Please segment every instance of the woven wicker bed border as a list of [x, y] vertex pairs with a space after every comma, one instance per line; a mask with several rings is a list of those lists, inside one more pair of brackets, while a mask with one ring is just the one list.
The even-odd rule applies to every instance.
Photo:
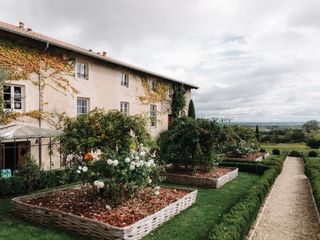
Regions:
[[141, 239], [162, 224], [192, 205], [196, 200], [198, 190], [194, 190], [179, 200], [171, 204], [157, 212], [147, 217], [142, 219], [131, 225], [126, 227], [115, 227], [108, 224], [87, 218], [74, 215], [56, 210], [49, 209], [44, 207], [40, 207], [21, 202], [56, 192], [70, 189], [70, 187], [66, 188], [19, 197], [12, 199], [12, 213], [16, 216], [29, 221], [41, 224], [42, 225], [57, 228], [87, 236], [91, 239], [111, 240], [134, 240]]
[[219, 188], [221, 187], [228, 182], [232, 181], [234, 179], [238, 176], [238, 168], [229, 168], [230, 170], [231, 171], [217, 179], [212, 178], [195, 176], [185, 175], [180, 174], [166, 173], [164, 174], [165, 178], [168, 183], [178, 184], [192, 186], [200, 187], [213, 188]]

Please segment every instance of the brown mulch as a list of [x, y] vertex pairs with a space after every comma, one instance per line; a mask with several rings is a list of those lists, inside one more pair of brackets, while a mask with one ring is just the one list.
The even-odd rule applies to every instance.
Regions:
[[210, 172], [199, 172], [194, 175], [195, 176], [200, 177], [204, 177], [217, 179], [222, 176], [234, 170], [234, 168], [228, 168], [218, 167], [216, 168]]
[[186, 171], [185, 169], [181, 168], [179, 169], [169, 168], [165, 171], [168, 173], [173, 174], [187, 175], [197, 177], [205, 177], [210, 178], [217, 179], [222, 176], [234, 170], [234, 168], [222, 167], [216, 167], [211, 171], [210, 172], [198, 170], [197, 172], [191, 174]]
[[258, 153], [252, 154], [246, 157], [238, 158], [230, 156], [227, 157], [227, 159], [233, 159], [247, 161], [254, 161], [259, 157], [264, 156], [265, 153], [261, 152], [256, 152]]
[[162, 187], [158, 196], [153, 195], [154, 190], [150, 188], [147, 188], [140, 192], [138, 196], [128, 201], [113, 209], [107, 209], [109, 208], [107, 199], [99, 197], [90, 197], [90, 191], [89, 187], [82, 187], [54, 193], [26, 201], [26, 203], [33, 205], [47, 208], [73, 214], [78, 216], [85, 217], [106, 223], [118, 227], [123, 227], [128, 226], [162, 209], [170, 204], [175, 202], [191, 192], [190, 191], [179, 189], [166, 188]]

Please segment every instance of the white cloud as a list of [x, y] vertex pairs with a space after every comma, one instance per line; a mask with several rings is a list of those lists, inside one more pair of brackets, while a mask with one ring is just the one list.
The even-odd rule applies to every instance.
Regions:
[[105, 50], [111, 56], [199, 85], [200, 89], [194, 93], [197, 114], [201, 116], [216, 117], [228, 117], [238, 120], [260, 120], [271, 121], [290, 120], [297, 121], [320, 117], [317, 105], [320, 95], [320, 45], [320, 2], [315, 0], [273, 0], [267, 1], [245, 0], [201, 0], [197, 1], [185, 0], [167, 0], [159, 1], [137, 0], [101, 1], [97, 0], [87, 1], [71, 0], [65, 1], [33, 0], [17, 1], [0, 0], [0, 19], [14, 23], [22, 20], [35, 30], [98, 51]]

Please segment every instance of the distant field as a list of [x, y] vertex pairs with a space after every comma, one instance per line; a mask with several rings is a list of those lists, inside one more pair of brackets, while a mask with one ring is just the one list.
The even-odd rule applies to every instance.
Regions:
[[281, 150], [282, 151], [288, 151], [295, 150], [300, 151], [305, 153], [311, 151], [311, 150], [316, 151], [319, 153], [320, 153], [320, 150], [318, 149], [312, 149], [305, 145], [307, 144], [303, 143], [278, 143], [280, 144], [274, 143], [262, 143], [261, 146], [261, 148], [265, 148], [266, 150], [271, 152], [274, 148], [277, 148]]

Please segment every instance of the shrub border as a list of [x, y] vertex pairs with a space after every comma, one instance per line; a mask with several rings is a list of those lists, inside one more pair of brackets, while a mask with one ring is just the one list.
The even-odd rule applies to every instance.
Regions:
[[[309, 184], [311, 192], [312, 192], [313, 200], [317, 210], [317, 214], [319, 219], [320, 219], [319, 215], [320, 209], [320, 165], [319, 165], [319, 168], [315, 168], [311, 165], [314, 165], [310, 162], [311, 160], [309, 156], [303, 155], [303, 159], [305, 164], [305, 173], [307, 176], [309, 180]], [[320, 160], [319, 158], [319, 164], [320, 164]]]
[[255, 164], [241, 163], [237, 162], [233, 163], [229, 162], [228, 165], [235, 164], [241, 169], [252, 170], [249, 172], [255, 172], [260, 174], [263, 169], [265, 169], [260, 178], [242, 197], [231, 209], [229, 212], [223, 215], [219, 223], [213, 227], [209, 234], [209, 240], [228, 240], [245, 239], [253, 224], [261, 208], [261, 206], [265, 200], [271, 189], [275, 180], [282, 170], [283, 164], [288, 154], [281, 154], [280, 159], [276, 159], [271, 156], [262, 163], [260, 164]]

